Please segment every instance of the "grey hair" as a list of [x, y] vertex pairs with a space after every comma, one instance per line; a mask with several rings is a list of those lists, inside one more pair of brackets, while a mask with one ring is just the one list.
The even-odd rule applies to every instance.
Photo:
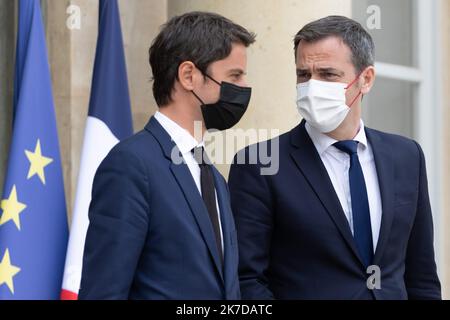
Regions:
[[294, 39], [294, 46], [296, 56], [300, 41], [310, 42], [314, 42], [331, 36], [335, 36], [341, 38], [345, 44], [349, 47], [352, 53], [351, 60], [358, 74], [366, 68], [374, 65], [374, 53], [375, 49], [373, 40], [369, 33], [358, 22], [343, 16], [329, 16], [309, 23], [302, 28], [296, 35]]

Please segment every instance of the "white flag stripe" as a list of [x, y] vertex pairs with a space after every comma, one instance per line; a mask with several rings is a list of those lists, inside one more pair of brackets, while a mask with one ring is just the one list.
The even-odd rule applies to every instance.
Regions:
[[104, 122], [97, 118], [89, 116], [87, 120], [81, 158], [77, 189], [75, 201], [66, 259], [62, 288], [71, 292], [78, 294], [81, 278], [83, 254], [86, 234], [89, 223], [88, 216], [88, 210], [91, 199], [92, 185], [95, 173], [99, 165], [109, 152], [119, 141]]

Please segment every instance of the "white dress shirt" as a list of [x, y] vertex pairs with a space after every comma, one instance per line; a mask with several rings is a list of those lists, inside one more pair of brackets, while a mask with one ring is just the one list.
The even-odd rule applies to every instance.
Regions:
[[[177, 146], [194, 180], [200, 195], [202, 194], [201, 189], [200, 168], [191, 151], [196, 147], [203, 147], [205, 146], [203, 141], [199, 143], [190, 133], [168, 117], [157, 110], [154, 116], [164, 129], [168, 133], [172, 140]], [[224, 247], [222, 229], [220, 210], [218, 203], [217, 191], [216, 193], [215, 191], [216, 205], [220, 230], [222, 253], [223, 254]]]
[[[350, 156], [346, 153], [338, 149], [333, 144], [338, 141], [322, 133], [307, 123], [305, 127], [327, 171], [340, 202], [343, 210], [349, 223], [352, 234], [354, 233], [349, 178]], [[357, 150], [360, 163], [363, 171], [368, 196], [374, 253], [376, 248], [378, 240], [382, 214], [382, 206], [377, 173], [372, 149], [366, 138], [363, 121], [361, 119], [360, 129], [354, 140], [359, 142]]]

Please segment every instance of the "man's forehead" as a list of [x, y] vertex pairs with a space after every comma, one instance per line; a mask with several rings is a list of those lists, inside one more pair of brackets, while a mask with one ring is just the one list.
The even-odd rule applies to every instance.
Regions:
[[311, 68], [318, 69], [328, 68], [326, 69], [333, 68], [339, 68], [340, 64], [334, 56], [330, 54], [326, 53], [319, 53], [317, 54], [305, 55], [298, 60], [297, 63], [298, 68], [308, 70]]
[[305, 63], [321, 62], [330, 60], [332, 57], [332, 55], [330, 53], [326, 52], [320, 52], [314, 53], [316, 52], [312, 52], [310, 53], [305, 53], [302, 57]]
[[325, 62], [335, 63], [341, 61], [349, 61], [349, 57], [351, 56], [351, 52], [349, 48], [345, 44], [342, 39], [335, 37], [329, 37], [313, 42], [305, 42], [301, 41], [298, 47], [298, 52], [297, 59], [299, 64], [307, 64]]

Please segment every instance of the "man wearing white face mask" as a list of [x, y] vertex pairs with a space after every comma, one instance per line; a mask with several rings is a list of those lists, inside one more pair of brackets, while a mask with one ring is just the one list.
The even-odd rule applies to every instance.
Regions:
[[[238, 236], [240, 259], [239, 271], [242, 297], [248, 299], [441, 299], [441, 291], [434, 257], [432, 216], [429, 200], [424, 155], [419, 145], [410, 139], [366, 128], [361, 118], [361, 98], [372, 89], [375, 78], [373, 40], [359, 23], [342, 16], [330, 16], [310, 23], [302, 28], [294, 38], [297, 76], [297, 107], [304, 120], [294, 129], [279, 137], [279, 172], [270, 176], [260, 175], [265, 162], [261, 161], [233, 165], [230, 172], [229, 183]], [[243, 150], [247, 160], [250, 155], [251, 147]], [[263, 148], [269, 148], [274, 143], [268, 143]], [[244, 159], [243, 154], [235, 159]]]

